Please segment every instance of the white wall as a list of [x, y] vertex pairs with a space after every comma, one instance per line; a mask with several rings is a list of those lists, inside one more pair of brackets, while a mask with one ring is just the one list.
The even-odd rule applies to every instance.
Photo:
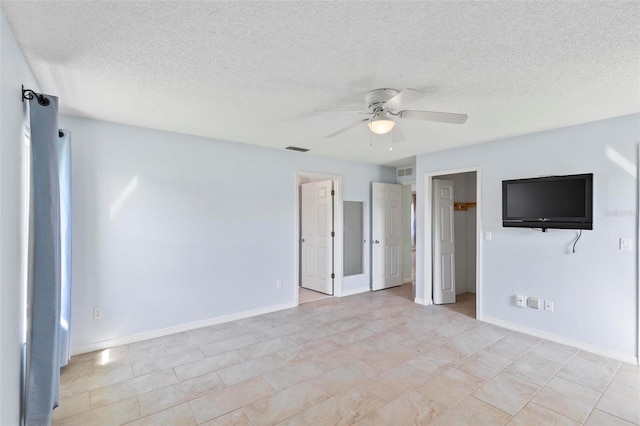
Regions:
[[[294, 304], [297, 286], [295, 256], [298, 245], [296, 224], [296, 171], [316, 172], [342, 176], [342, 199], [369, 202], [371, 181], [394, 182], [396, 169], [330, 159], [295, 152], [258, 147], [72, 117], [61, 117], [61, 126], [71, 130], [72, 140], [73, 232], [72, 351], [76, 353], [87, 349], [99, 342], [263, 308]], [[368, 287], [369, 273], [343, 280], [342, 293]], [[92, 309], [99, 306], [104, 310], [102, 320], [92, 320]], [[276, 289], [276, 280], [283, 280], [283, 289]]]
[[[484, 317], [535, 330], [598, 349], [626, 359], [637, 357], [637, 247], [635, 243], [632, 251], [619, 251], [618, 246], [619, 237], [637, 238], [637, 152], [640, 139], [640, 114], [605, 120], [457, 149], [418, 156], [418, 197], [424, 195], [424, 177], [426, 173], [480, 166], [481, 170], [481, 231], [493, 232], [493, 241], [481, 241], [482, 257], [481, 312]], [[503, 228], [501, 222], [501, 180], [573, 173], [594, 173], [594, 231], [584, 231], [575, 254], [570, 254], [570, 246], [578, 231], [566, 230], [550, 230], [546, 233], [534, 232], [528, 229]], [[555, 301], [554, 313], [515, 307], [513, 301], [515, 293]], [[425, 293], [425, 266], [418, 262], [418, 292]], [[425, 257], [425, 241], [423, 232], [418, 235], [418, 260]], [[418, 219], [424, 221], [424, 197], [419, 203]]]
[[35, 80], [19, 48], [4, 14], [0, 10], [0, 284], [0, 415], [0, 425], [14, 425], [19, 423], [20, 365], [22, 318], [22, 277], [21, 266], [22, 258], [21, 223], [23, 156], [23, 142], [24, 106], [21, 102], [21, 85], [34, 90], [39, 90]]

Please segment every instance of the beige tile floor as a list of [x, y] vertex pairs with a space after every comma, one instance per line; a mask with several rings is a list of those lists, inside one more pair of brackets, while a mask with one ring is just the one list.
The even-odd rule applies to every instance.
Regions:
[[460, 295], [457, 305], [425, 307], [412, 303], [412, 284], [398, 288], [342, 298], [327, 298], [291, 309], [73, 357], [70, 364], [62, 370], [60, 407], [54, 411], [55, 425], [269, 425], [330, 425], [337, 424], [380, 425], [428, 424], [440, 425], [631, 425], [640, 423], [640, 369], [631, 365], [476, 321], [473, 294]]
[[332, 296], [322, 293], [311, 290], [301, 287], [299, 287], [299, 304], [302, 304], [312, 302], [323, 299], [328, 297], [332, 297]]

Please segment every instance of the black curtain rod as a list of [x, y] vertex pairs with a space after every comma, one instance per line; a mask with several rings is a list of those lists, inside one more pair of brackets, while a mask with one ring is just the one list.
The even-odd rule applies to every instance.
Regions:
[[34, 98], [35, 97], [38, 101], [39, 104], [43, 106], [48, 106], [50, 103], [49, 99], [44, 96], [44, 95], [36, 93], [36, 92], [30, 89], [25, 89], [23, 84], [22, 86], [22, 101], [23, 103], [25, 99], [30, 100]]
[[[35, 97], [40, 105], [44, 106], [48, 106], [50, 103], [49, 99], [44, 96], [44, 95], [36, 93], [36, 92], [30, 89], [25, 89], [23, 84], [22, 87], [22, 103], [25, 99], [30, 100]], [[60, 138], [64, 137], [64, 132], [60, 130], [58, 132], [58, 137]]]

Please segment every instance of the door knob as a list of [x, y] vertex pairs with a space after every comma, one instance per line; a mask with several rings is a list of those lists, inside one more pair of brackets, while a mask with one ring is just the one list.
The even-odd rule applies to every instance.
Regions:
[[375, 244], [379, 244], [379, 240], [375, 240], [374, 242]]
[[305, 242], [305, 239], [303, 238], [302, 237], [301, 242]]

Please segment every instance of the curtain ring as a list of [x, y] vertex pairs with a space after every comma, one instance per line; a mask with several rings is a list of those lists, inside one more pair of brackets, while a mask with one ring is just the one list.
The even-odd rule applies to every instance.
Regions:
[[22, 86], [22, 102], [24, 102], [24, 99], [31, 100], [35, 97], [40, 105], [44, 106], [48, 106], [50, 103], [49, 99], [44, 96], [45, 95], [39, 94], [30, 89], [25, 89], [23, 84]]

